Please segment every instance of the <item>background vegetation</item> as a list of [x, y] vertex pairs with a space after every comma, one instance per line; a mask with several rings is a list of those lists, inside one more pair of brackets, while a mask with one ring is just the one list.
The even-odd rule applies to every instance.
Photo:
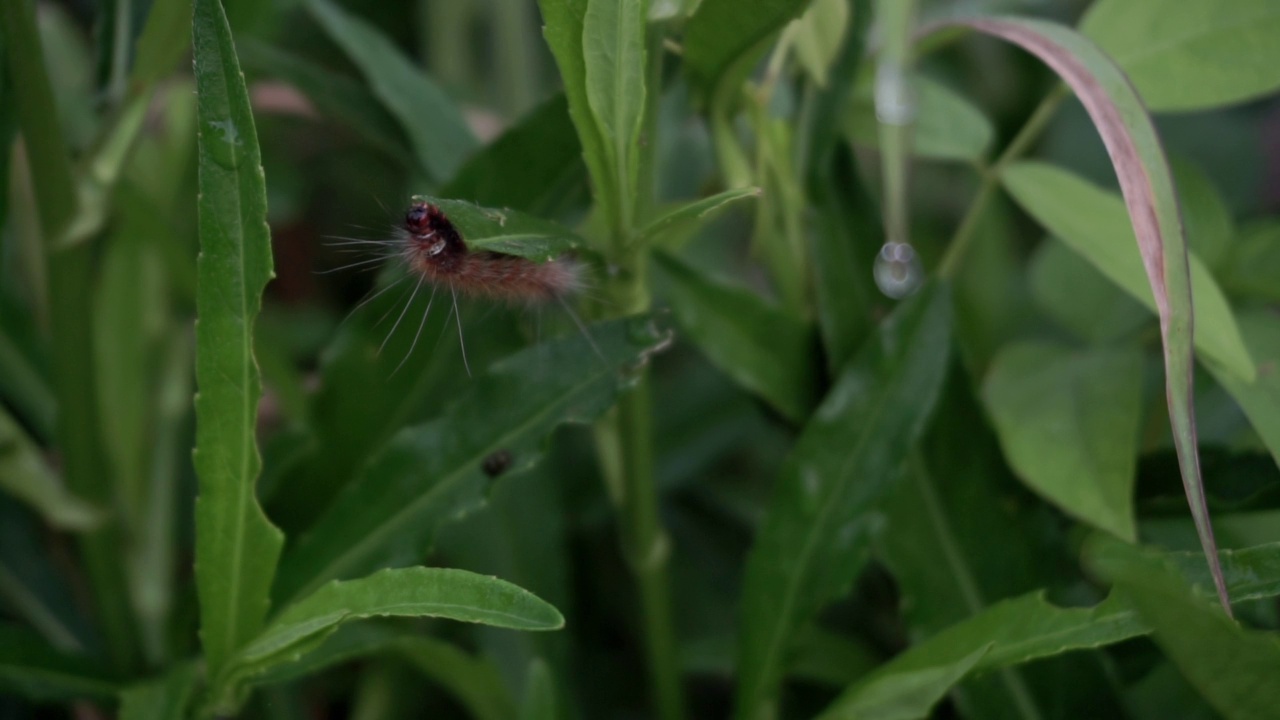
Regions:
[[[1280, 104], [1280, 7], [1272, 0], [921, 1], [885, 0], [531, 0], [344, 2], [333, 0], [110, 0], [0, 3], [0, 717], [509, 718], [1271, 718], [1280, 716], [1280, 315]], [[509, 309], [412, 293], [402, 268], [358, 244], [390, 238], [411, 194], [435, 197], [476, 246], [540, 259], [570, 251], [594, 269], [577, 305], [586, 333], [559, 307]]]

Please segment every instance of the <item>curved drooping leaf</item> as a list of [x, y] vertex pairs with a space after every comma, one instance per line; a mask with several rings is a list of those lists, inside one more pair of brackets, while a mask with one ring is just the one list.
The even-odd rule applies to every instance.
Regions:
[[1142, 405], [1142, 356], [1136, 349], [1071, 349], [1047, 343], [1026, 342], [1006, 345], [993, 361], [984, 385], [983, 396], [1010, 464], [1027, 486], [1070, 514], [1128, 541], [1136, 540], [1133, 499]]
[[272, 267], [264, 179], [252, 113], [226, 18], [219, 0], [195, 0], [193, 28], [197, 92], [200, 255], [198, 261], [196, 443], [194, 462], [199, 480], [199, 495], [196, 502], [196, 579], [201, 611], [201, 637], [211, 677], [216, 676], [236, 649], [256, 635], [268, 609], [270, 588], [284, 536], [266, 519], [257, 502], [254, 488], [261, 464], [255, 434], [260, 383], [253, 352], [253, 326]]
[[[1168, 164], [1151, 118], [1123, 72], [1084, 37], [1066, 27], [1046, 22], [1021, 19], [985, 18], [953, 21], [949, 24], [968, 27], [1013, 43], [1041, 59], [1076, 93], [1099, 132], [1116, 171], [1159, 316], [1163, 343], [1169, 413], [1187, 499], [1207, 558], [1218, 576], [1217, 551], [1205, 498], [1197, 448], [1193, 392], [1193, 353], [1192, 279], [1177, 198]], [[1217, 585], [1223, 607], [1230, 608], [1224, 582], [1219, 579]]]
[[867, 557], [874, 520], [871, 511], [888, 485], [896, 479], [909, 449], [927, 420], [944, 378], [951, 340], [949, 295], [944, 288], [928, 286], [902, 304], [874, 339], [850, 362], [803, 432], [778, 479], [774, 499], [748, 560], [744, 588], [736, 717], [746, 720], [774, 707], [794, 635], [823, 606], [848, 586]]
[[1101, 0], [1092, 4], [1079, 29], [1096, 42], [1130, 78], [1146, 105], [1154, 111], [1196, 110], [1236, 103], [1280, 90], [1280, 48], [1274, 39], [1280, 32], [1280, 6], [1271, 0], [1235, 0], [1225, 3], [1214, 0]]
[[306, 8], [330, 37], [363, 73], [374, 94], [400, 123], [415, 150], [419, 164], [435, 181], [442, 182], [450, 178], [477, 145], [456, 104], [388, 39], [370, 24], [329, 0], [306, 0]]
[[[518, 468], [537, 460], [544, 438], [561, 423], [589, 421], [611, 406], [628, 367], [644, 361], [661, 339], [644, 330], [646, 322], [639, 318], [590, 326], [591, 338], [576, 336], [532, 347], [505, 359], [480, 376], [436, 420], [402, 430], [374, 456], [320, 518], [284, 555], [275, 595], [280, 600], [295, 598], [330, 580], [352, 578], [384, 566], [417, 563], [428, 548], [439, 524], [480, 506], [491, 478], [482, 470], [486, 458], [504, 452]], [[592, 342], [604, 357], [596, 356]]]
[[754, 293], [715, 282], [675, 257], [658, 252], [654, 260], [670, 279], [669, 299], [680, 327], [714, 363], [745, 388], [761, 396], [790, 421], [800, 423], [807, 417], [817, 398], [817, 343], [813, 328], [771, 305]]

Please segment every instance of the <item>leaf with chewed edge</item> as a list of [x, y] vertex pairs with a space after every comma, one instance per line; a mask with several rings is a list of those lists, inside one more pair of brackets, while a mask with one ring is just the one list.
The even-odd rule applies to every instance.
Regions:
[[584, 245], [579, 237], [556, 223], [514, 210], [486, 208], [464, 200], [435, 198], [417, 194], [412, 200], [428, 202], [440, 208], [458, 231], [470, 250], [484, 250], [513, 255], [540, 262], [545, 262]]
[[1187, 256], [1187, 246], [1171, 172], [1154, 125], [1132, 85], [1120, 69], [1088, 39], [1069, 28], [1049, 22], [1012, 18], [978, 18], [949, 21], [943, 25], [968, 27], [1014, 44], [1040, 58], [1075, 92], [1099, 132], [1116, 171], [1160, 318], [1165, 360], [1167, 398], [1174, 439], [1188, 501], [1206, 557], [1212, 567], [1221, 603], [1229, 612], [1230, 602], [1220, 568], [1199, 463], [1193, 399], [1193, 330], [1191, 272]]

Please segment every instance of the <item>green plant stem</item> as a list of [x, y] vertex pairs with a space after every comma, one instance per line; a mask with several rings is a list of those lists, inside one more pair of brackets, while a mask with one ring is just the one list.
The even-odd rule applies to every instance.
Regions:
[[[56, 432], [67, 484], [79, 496], [102, 507], [112, 506], [112, 491], [98, 428], [99, 417], [94, 375], [90, 303], [93, 284], [93, 245], [87, 242], [63, 248], [64, 237], [78, 213], [78, 204], [70, 169], [66, 142], [62, 135], [31, 5], [24, 0], [0, 0], [0, 22], [14, 80], [19, 120], [30, 159], [32, 178], [46, 251], [56, 399], [58, 403]], [[134, 668], [138, 657], [120, 549], [123, 545], [117, 523], [106, 523], [99, 529], [79, 535], [79, 544], [91, 586], [102, 631], [116, 667], [124, 672]]]
[[[597, 442], [608, 484], [619, 505], [621, 546], [639, 588], [647, 665], [658, 717], [664, 720], [682, 720], [684, 713], [667, 571], [670, 544], [661, 526], [653, 467], [652, 404], [648, 365], [637, 370], [633, 387], [622, 396], [611, 416], [597, 427]], [[635, 197], [618, 197], [619, 206], [626, 205], [632, 211], [620, 213], [611, 226], [611, 261], [614, 266], [607, 288], [612, 312], [622, 317], [646, 313], [652, 304], [647, 285], [648, 248], [634, 246], [635, 220], [644, 220], [653, 206], [655, 133], [657, 126], [657, 106], [663, 58], [660, 29], [652, 28], [647, 46], [647, 106], [642, 131], [639, 178]]]
[[1066, 85], [1058, 84], [1040, 103], [1014, 138], [993, 164], [982, 170], [981, 185], [949, 244], [938, 271], [939, 278], [946, 280], [953, 279], [958, 273], [962, 261], [972, 243], [979, 225], [1000, 181], [1001, 173], [1007, 165], [1021, 157], [1042, 133], [1068, 94]]

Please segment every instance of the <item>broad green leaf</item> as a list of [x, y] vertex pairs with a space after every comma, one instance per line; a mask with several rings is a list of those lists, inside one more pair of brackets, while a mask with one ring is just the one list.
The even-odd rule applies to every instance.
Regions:
[[375, 617], [435, 617], [520, 630], [554, 630], [563, 627], [564, 619], [555, 608], [530, 593], [502, 580], [457, 569], [414, 567], [383, 570], [361, 579], [330, 583], [299, 601], [288, 606], [250, 643], [237, 654], [235, 661], [237, 672], [256, 673], [280, 662], [291, 661], [300, 649], [313, 649], [317, 642], [347, 622]]
[[524, 696], [517, 720], [555, 720], [560, 717], [557, 704], [554, 680], [548, 666], [541, 659], [537, 659], [530, 665], [525, 682]]
[[590, 0], [538, 0], [543, 20], [544, 37], [556, 61], [568, 103], [569, 113], [577, 132], [592, 182], [594, 196], [605, 217], [616, 217], [619, 210], [615, 204], [619, 197], [609, 167], [609, 139], [605, 138], [595, 118], [589, 97], [585, 51], [584, 26]]
[[[1008, 166], [1002, 174], [1002, 182], [1017, 202], [1050, 232], [1089, 261], [1122, 289], [1153, 311], [1158, 307], [1143, 272], [1141, 254], [1134, 242], [1129, 217], [1120, 198], [1065, 170], [1038, 161], [1025, 161]], [[1195, 299], [1195, 343], [1202, 356], [1217, 367], [1238, 377], [1249, 379], [1254, 377], [1256, 369], [1241, 336], [1228, 302], [1205, 266], [1193, 253], [1190, 257], [1192, 295]]]
[[[1101, 136], [1117, 176], [1160, 321], [1166, 379], [1166, 398], [1185, 491], [1208, 562], [1214, 566], [1222, 606], [1231, 605], [1216, 565], [1217, 554], [1200, 471], [1195, 428], [1193, 385], [1193, 281], [1176, 193], [1166, 157], [1152, 120], [1125, 75], [1086, 38], [1063, 26], [1033, 20], [989, 18], [955, 22], [1005, 40], [1033, 54], [1048, 65], [1078, 97]], [[1244, 371], [1241, 376], [1252, 379], [1253, 367], [1246, 355], [1235, 369]], [[1112, 242], [1112, 248], [1133, 247], [1125, 242]], [[1074, 208], [1077, 217], [1087, 216], [1079, 206]]]
[[426, 201], [439, 207], [458, 231], [470, 250], [483, 250], [516, 255], [540, 262], [549, 261], [582, 246], [582, 240], [561, 225], [514, 210], [485, 208], [464, 200], [445, 199], [419, 195], [412, 197], [414, 201]]
[[472, 156], [451, 181], [440, 191], [443, 196], [468, 200], [484, 206], [509, 208], [546, 217], [559, 217], [575, 199], [587, 202], [587, 181], [581, 146], [576, 133], [565, 96], [560, 93], [529, 112], [516, 125]]
[[421, 168], [437, 183], [451, 178], [477, 144], [456, 104], [388, 39], [369, 23], [329, 0], [306, 0], [306, 8], [330, 37], [361, 71], [374, 94], [398, 121], [408, 136]]
[[355, 81], [334, 73], [310, 62], [306, 59], [260, 41], [249, 39], [239, 43], [239, 55], [245, 67], [283, 80], [305, 95], [322, 115], [332, 118], [358, 133], [365, 141], [402, 165], [413, 165], [415, 159], [408, 135], [388, 109], [384, 107], [370, 91]]
[[1008, 461], [1026, 485], [1069, 514], [1130, 542], [1137, 538], [1132, 501], [1142, 409], [1142, 355], [1135, 349], [1103, 349], [1076, 350], [1042, 342], [1008, 344], [995, 358], [984, 383], [983, 395]]
[[918, 720], [929, 716], [933, 707], [974, 667], [989, 650], [991, 646], [985, 646], [954, 662], [928, 661], [924, 658], [917, 666], [898, 665], [890, 672], [878, 672], [845, 691], [823, 712], [818, 716], [818, 720]]
[[1221, 270], [1223, 285], [1228, 292], [1280, 303], [1280, 284], [1274, 280], [1280, 276], [1280, 222], [1266, 221], [1248, 227], [1233, 241]]
[[26, 628], [14, 625], [0, 624], [0, 690], [33, 700], [65, 701], [83, 699], [111, 699], [118, 690], [116, 683], [104, 670], [103, 664], [89, 657], [65, 654], [48, 645], [38, 636]]
[[877, 335], [845, 369], [801, 435], [778, 480], [773, 502], [748, 559], [743, 593], [742, 630], [738, 670], [740, 680], [735, 713], [738, 718], [756, 718], [776, 707], [778, 691], [794, 635], [823, 606], [846, 589], [867, 557], [874, 522], [871, 510], [897, 475], [909, 449], [930, 414], [944, 377], [951, 340], [949, 294], [942, 288], [930, 285], [901, 305]]
[[750, 187], [728, 190], [703, 199], [682, 204], [651, 222], [640, 232], [635, 242], [642, 247], [648, 246], [671, 234], [684, 234], [694, 230], [731, 205], [741, 200], [761, 197], [761, 188]]
[[537, 458], [544, 438], [560, 423], [589, 421], [610, 406], [619, 389], [620, 371], [647, 357], [660, 338], [630, 329], [644, 321], [636, 319], [587, 328], [604, 358], [598, 357], [584, 336], [539, 345], [507, 358], [473, 381], [448, 409], [434, 421], [402, 430], [368, 462], [357, 478], [347, 486], [323, 516], [286, 552], [276, 590], [277, 599], [293, 598], [309, 592], [330, 579], [351, 578], [389, 564], [407, 564], [419, 561], [429, 546], [438, 524], [480, 506], [490, 481], [481, 468], [486, 458], [504, 450], [519, 467]]
[[587, 0], [587, 7], [583, 20], [583, 44], [586, 97], [603, 139], [607, 165], [614, 179], [612, 188], [617, 194], [619, 215], [613, 220], [623, 228], [630, 228], [639, 186], [640, 154], [640, 134], [645, 112], [646, 96], [645, 80], [646, 70], [645, 34], [647, 17], [646, 0]]
[[1139, 549], [1112, 542], [1101, 548], [1095, 546], [1089, 556], [1089, 565], [1123, 592], [1142, 618], [1153, 627], [1155, 641], [1179, 667], [1183, 674], [1224, 717], [1233, 720], [1262, 720], [1273, 717], [1280, 704], [1280, 686], [1273, 681], [1280, 675], [1280, 634], [1246, 630], [1219, 609], [1191, 593], [1184, 579], [1157, 557], [1144, 555]]
[[[917, 77], [915, 82], [917, 113], [913, 130], [912, 152], [919, 158], [973, 162], [980, 161], [990, 148], [994, 135], [994, 128], [984, 114], [966, 98], [938, 81], [922, 75]], [[856, 95], [847, 115], [846, 133], [853, 142], [863, 146], [878, 146], [879, 140], [871, 77], [868, 72], [867, 82], [858, 84]]]
[[51, 526], [66, 530], [85, 530], [100, 525], [104, 518], [104, 512], [67, 490], [62, 481], [47, 464], [39, 449], [21, 426], [0, 406], [0, 489], [25, 503], [38, 512]]
[[120, 720], [176, 720], [186, 716], [186, 710], [200, 675], [198, 663], [181, 663], [159, 678], [142, 682], [126, 688], [121, 692]]
[[1056, 238], [1048, 237], [1036, 248], [1030, 262], [1029, 279], [1032, 293], [1040, 310], [1080, 338], [1091, 344], [1104, 344], [1129, 338], [1151, 321], [1150, 312], [1107, 277], [1084, 257]]
[[1155, 111], [1186, 111], [1238, 103], [1280, 90], [1280, 49], [1273, 40], [1280, 31], [1280, 7], [1270, 0], [1234, 0], [1225, 4], [1210, 0], [1101, 0], [1093, 4], [1081, 24], [1081, 31], [1093, 40], [1125, 71], [1148, 107]]
[[266, 519], [257, 502], [254, 489], [260, 466], [255, 434], [260, 385], [252, 346], [254, 321], [260, 307], [262, 290], [273, 273], [264, 181], [253, 118], [226, 18], [219, 0], [195, 0], [193, 28], [199, 128], [198, 151], [200, 245], [196, 369], [197, 378], [195, 467], [200, 482], [196, 507], [196, 580], [201, 612], [201, 638], [210, 676], [216, 678], [232, 654], [258, 633], [269, 604], [269, 593], [284, 536]]
[[681, 328], [713, 363], [746, 389], [761, 396], [791, 422], [802, 423], [816, 402], [818, 392], [816, 372], [817, 359], [814, 333], [808, 325], [766, 302], [755, 293], [718, 282], [671, 255], [658, 253], [654, 260], [671, 281], [668, 298]]
[[397, 646], [398, 654], [417, 670], [455, 697], [475, 720], [510, 720], [516, 713], [513, 701], [508, 694], [496, 669], [490, 661], [470, 654], [452, 644], [430, 637], [403, 638]]
[[1259, 309], [1241, 317], [1240, 327], [1249, 350], [1258, 365], [1257, 377], [1251, 382], [1244, 382], [1233, 375], [1221, 372], [1214, 372], [1215, 377], [1240, 405], [1275, 460], [1280, 466], [1280, 318], [1273, 312]]
[[807, 8], [810, 0], [762, 0], [745, 4], [737, 0], [702, 0], [686, 25], [684, 37], [684, 63], [696, 83], [706, 92], [713, 91], [734, 67], [763, 52], [767, 41]]

